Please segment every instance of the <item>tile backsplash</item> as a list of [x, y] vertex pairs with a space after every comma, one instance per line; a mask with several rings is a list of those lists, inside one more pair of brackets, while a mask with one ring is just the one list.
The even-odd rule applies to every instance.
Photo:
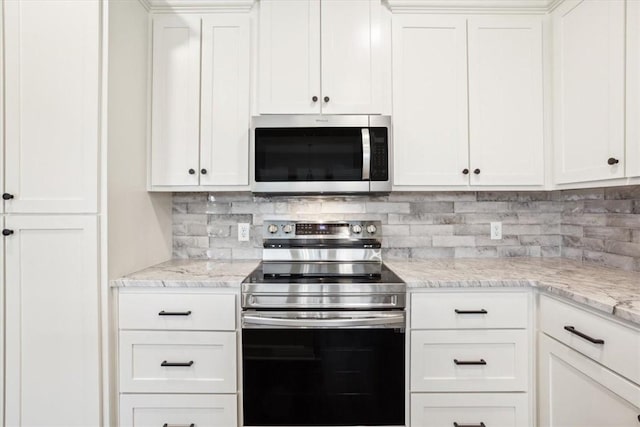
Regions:
[[[403, 192], [380, 196], [275, 196], [271, 197], [255, 196], [248, 193], [175, 193], [173, 200], [173, 249], [175, 258], [246, 259], [259, 259], [261, 255], [261, 225], [265, 219], [365, 219], [380, 220], [383, 225], [383, 259], [498, 257], [567, 257], [640, 272], [640, 186], [545, 192]], [[252, 224], [250, 242], [237, 241], [237, 225], [240, 221]], [[503, 239], [491, 241], [489, 231], [491, 221], [501, 221], [503, 225]]]

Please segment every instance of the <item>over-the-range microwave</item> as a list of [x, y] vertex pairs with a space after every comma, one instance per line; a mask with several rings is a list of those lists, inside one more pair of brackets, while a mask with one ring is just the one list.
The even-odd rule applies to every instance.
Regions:
[[391, 188], [391, 118], [387, 116], [373, 116], [267, 115], [252, 117], [251, 136], [251, 188], [254, 193], [290, 193], [295, 194], [316, 193], [340, 194], [389, 192]]

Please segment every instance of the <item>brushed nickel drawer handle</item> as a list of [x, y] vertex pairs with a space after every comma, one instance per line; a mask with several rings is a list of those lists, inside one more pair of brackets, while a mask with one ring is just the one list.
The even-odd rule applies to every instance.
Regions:
[[571, 326], [564, 326], [564, 329], [571, 333], [576, 335], [594, 344], [597, 344], [602, 345], [606, 342], [604, 340], [600, 339], [593, 338], [575, 329], [575, 327]]
[[194, 363], [194, 361], [184, 362], [169, 362], [165, 360], [161, 363], [161, 367], [191, 367]]

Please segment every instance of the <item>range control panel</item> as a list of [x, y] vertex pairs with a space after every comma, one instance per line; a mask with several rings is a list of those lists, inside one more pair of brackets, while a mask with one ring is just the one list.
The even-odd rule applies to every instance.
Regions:
[[302, 238], [345, 238], [354, 239], [363, 238], [368, 239], [375, 238], [379, 238], [381, 234], [381, 221], [345, 221], [325, 222], [285, 221], [271, 220], [264, 223], [263, 235], [265, 239], [283, 238], [289, 239]]

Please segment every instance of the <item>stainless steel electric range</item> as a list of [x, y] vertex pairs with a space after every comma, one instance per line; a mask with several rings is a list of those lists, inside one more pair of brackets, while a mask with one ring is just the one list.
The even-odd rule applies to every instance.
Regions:
[[242, 284], [243, 413], [245, 426], [405, 426], [405, 313], [406, 285], [381, 261], [381, 223], [376, 221], [317, 222], [267, 221], [263, 230], [264, 238], [263, 261]]

